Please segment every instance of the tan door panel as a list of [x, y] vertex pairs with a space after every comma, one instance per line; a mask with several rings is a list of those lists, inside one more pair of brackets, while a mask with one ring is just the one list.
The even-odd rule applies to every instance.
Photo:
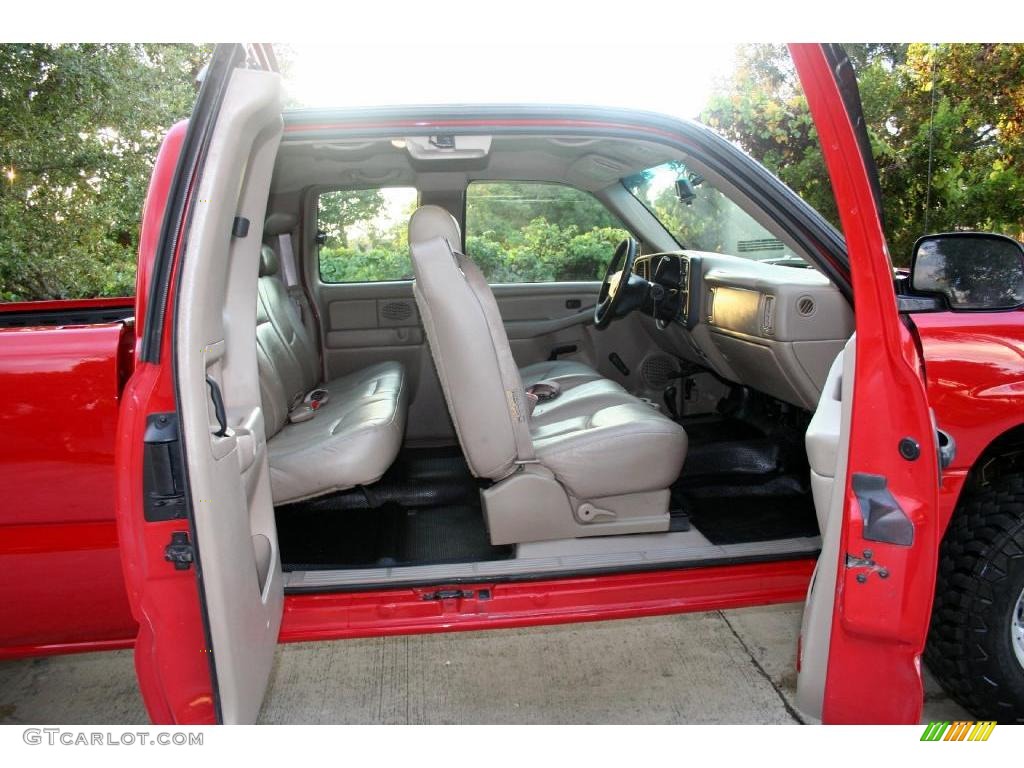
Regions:
[[454, 441], [455, 437], [441, 390], [426, 343], [410, 281], [320, 284], [318, 290], [321, 317], [326, 325], [321, 335], [327, 379], [337, 379], [355, 371], [383, 361], [397, 361], [405, 367], [409, 389], [409, 412], [406, 431], [406, 442], [424, 444]]
[[575, 351], [558, 355], [563, 358], [578, 360], [592, 366], [597, 364], [594, 347], [587, 329], [592, 325], [594, 307], [600, 287], [598, 283], [545, 283], [541, 284], [508, 284], [492, 286], [505, 325], [512, 351], [517, 363], [522, 366], [546, 360], [558, 347], [575, 347]]

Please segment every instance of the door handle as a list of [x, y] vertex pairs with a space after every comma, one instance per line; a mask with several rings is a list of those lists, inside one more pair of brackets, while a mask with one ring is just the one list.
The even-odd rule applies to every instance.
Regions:
[[215, 414], [219, 427], [218, 431], [213, 433], [215, 436], [222, 437], [226, 436], [228, 431], [226, 412], [222, 394], [219, 386], [213, 378], [207, 375], [206, 382], [209, 388]]

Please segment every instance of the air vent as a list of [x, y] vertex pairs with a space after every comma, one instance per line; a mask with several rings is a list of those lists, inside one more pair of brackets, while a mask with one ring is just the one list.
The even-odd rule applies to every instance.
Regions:
[[775, 297], [767, 294], [764, 298], [763, 313], [761, 327], [763, 333], [770, 335], [774, 333], [775, 305]]
[[809, 296], [801, 296], [797, 301], [796, 307], [799, 315], [805, 317], [810, 317], [816, 312], [816, 304], [813, 298]]
[[642, 256], [637, 258], [634, 264], [633, 273], [649, 281], [651, 280], [651, 256]]
[[784, 249], [784, 244], [779, 240], [775, 238], [765, 238], [761, 239], [739, 240], [737, 243], [737, 249], [739, 253], [746, 253], [762, 251], [780, 251]]
[[380, 311], [383, 319], [394, 322], [401, 322], [411, 319], [413, 311], [411, 305], [407, 302], [397, 302], [394, 301], [383, 304]]
[[676, 373], [678, 368], [672, 358], [667, 355], [652, 355], [645, 358], [641, 364], [641, 377], [645, 385], [652, 390], [662, 390], [668, 386], [670, 374]]

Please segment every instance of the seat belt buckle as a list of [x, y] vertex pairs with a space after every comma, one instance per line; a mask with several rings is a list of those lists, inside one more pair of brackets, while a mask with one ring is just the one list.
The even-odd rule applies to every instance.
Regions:
[[328, 390], [321, 388], [315, 388], [305, 395], [303, 399], [303, 404], [311, 406], [314, 410], [324, 405], [326, 405], [329, 399], [329, 394]]
[[315, 388], [309, 392], [290, 409], [288, 416], [289, 423], [300, 423], [312, 419], [317, 411], [329, 401], [329, 391], [323, 388]]
[[311, 420], [315, 415], [317, 409], [304, 403], [297, 406], [290, 411], [288, 415], [288, 421], [293, 424], [300, 423]]
[[526, 388], [527, 395], [534, 399], [539, 403], [545, 403], [557, 399], [561, 393], [561, 386], [557, 381], [547, 380], [535, 383]]

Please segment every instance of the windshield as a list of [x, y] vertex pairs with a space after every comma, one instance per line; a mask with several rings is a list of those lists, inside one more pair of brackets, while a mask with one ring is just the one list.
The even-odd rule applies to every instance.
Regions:
[[756, 260], [804, 265], [804, 261], [787, 246], [697, 173], [688, 169], [683, 162], [674, 161], [645, 170], [624, 179], [623, 184], [660, 222], [682, 248], [733, 255]]

